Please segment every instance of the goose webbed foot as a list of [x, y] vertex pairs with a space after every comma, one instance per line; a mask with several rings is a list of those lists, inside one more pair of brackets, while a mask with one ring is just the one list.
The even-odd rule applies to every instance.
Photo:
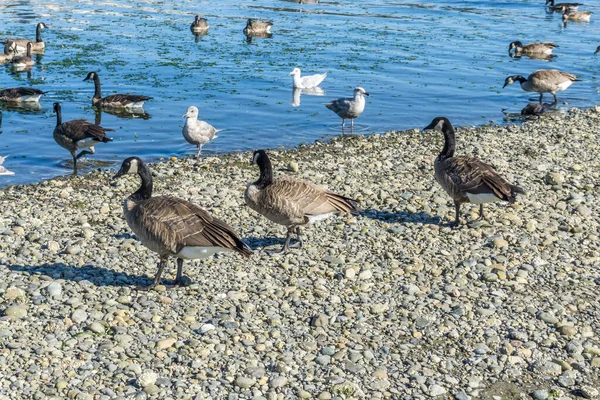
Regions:
[[287, 246], [290, 248], [302, 248], [303, 246], [303, 241], [301, 235], [300, 229], [298, 226], [296, 229], [297, 241], [292, 245]]
[[288, 231], [285, 243], [282, 248], [278, 250], [272, 249], [265, 249], [265, 251], [268, 255], [279, 254], [283, 254], [289, 251], [290, 247], [291, 236], [291, 232], [289, 229]]
[[481, 204], [480, 206], [480, 210], [479, 217], [474, 221], [481, 221], [485, 219], [484, 211], [483, 208], [483, 204]]

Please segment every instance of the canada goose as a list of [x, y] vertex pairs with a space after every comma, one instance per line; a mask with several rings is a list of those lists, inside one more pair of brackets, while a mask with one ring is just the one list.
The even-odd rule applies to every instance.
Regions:
[[553, 43], [549, 42], [540, 42], [532, 43], [524, 45], [519, 41], [515, 41], [509, 44], [509, 52], [514, 48], [517, 55], [522, 54], [543, 54], [548, 55], [552, 54], [553, 49], [557, 47], [557, 45]]
[[197, 146], [197, 157], [199, 160], [201, 151], [203, 145], [216, 138], [219, 131], [209, 124], [204, 121], [198, 120], [198, 108], [194, 106], [190, 106], [187, 111], [181, 118], [187, 118], [182, 131], [184, 138], [189, 143]]
[[40, 97], [46, 93], [38, 89], [32, 88], [19, 87], [15, 88], [11, 88], [0, 90], [0, 101], [13, 102], [21, 103], [22, 102], [38, 102]]
[[[32, 44], [32, 52], [43, 52], [45, 48], [45, 44], [42, 38], [41, 33], [42, 29], [49, 28], [44, 22], [39, 22], [36, 27], [36, 40]], [[4, 41], [5, 47], [5, 53], [7, 53], [7, 47], [14, 47], [15, 52], [22, 52], [26, 51], [27, 44], [31, 40], [22, 38], [18, 38], [14, 39], [7, 39]]]
[[234, 229], [223, 222], [213, 217], [205, 210], [187, 201], [178, 198], [167, 196], [152, 197], [153, 182], [150, 171], [139, 157], [129, 157], [123, 161], [120, 169], [114, 178], [129, 174], [138, 174], [141, 179], [141, 185], [139, 189], [128, 197], [123, 204], [124, 216], [129, 226], [144, 246], [158, 254], [160, 258], [157, 271], [152, 284], [145, 289], [150, 289], [160, 283], [161, 274], [170, 256], [177, 257], [177, 273], [174, 285], [183, 285], [182, 267], [184, 259], [199, 259], [206, 258], [218, 252], [227, 251], [235, 251], [247, 257], [251, 255], [252, 251], [241, 239]]
[[365, 104], [365, 100], [363, 95], [369, 96], [369, 94], [363, 87], [355, 87], [353, 94], [354, 94], [353, 98], [341, 98], [334, 100], [324, 106], [337, 114], [338, 116], [342, 118], [342, 129], [344, 129], [344, 125], [345, 119], [351, 119], [351, 127], [353, 127], [354, 119], [361, 115], [364, 110]]
[[11, 48], [5, 48], [3, 53], [0, 53], [0, 64], [3, 64], [8, 62], [14, 58], [16, 52]]
[[520, 75], [510, 76], [506, 78], [503, 88], [515, 82], [519, 82], [522, 89], [529, 92], [536, 92], [540, 93], [539, 103], [542, 103], [543, 93], [551, 93], [554, 97], [554, 102], [557, 103], [556, 92], [563, 91], [572, 85], [573, 82], [578, 81], [577, 77], [570, 73], [557, 70], [537, 70], [529, 75], [527, 79]]
[[[255, 211], [276, 223], [283, 225], [287, 228], [287, 235], [285, 243], [282, 249], [278, 251], [269, 251], [269, 253], [278, 253], [287, 252], [290, 247], [302, 247], [302, 240], [300, 232], [300, 226], [314, 223], [338, 213], [355, 213], [359, 211], [354, 200], [331, 192], [310, 182], [296, 179], [289, 177], [273, 178], [272, 166], [268, 156], [264, 150], [258, 150], [253, 153], [253, 162], [260, 167], [260, 178], [246, 187], [244, 195], [246, 204]], [[291, 235], [294, 230], [298, 241], [295, 245], [290, 246]]]
[[207, 32], [209, 28], [209, 26], [206, 19], [204, 18], [198, 17], [200, 16], [196, 14], [194, 22], [193, 21], [190, 27], [190, 28], [193, 33], [197, 33], [201, 34]]
[[[107, 143], [114, 139], [107, 137], [105, 132], [110, 131], [114, 131], [114, 129], [103, 128], [103, 127], [82, 119], [62, 122], [61, 107], [60, 103], [56, 102], [53, 106], [57, 116], [57, 123], [53, 133], [54, 140], [62, 147], [68, 150], [72, 154], [74, 164], [73, 169], [75, 174], [77, 170], [77, 159], [86, 154], [95, 154], [94, 146], [100, 142]], [[78, 155], [75, 151], [89, 148], [90, 150], [82, 150]]]
[[599, 45], [594, 53], [595, 54], [599, 53], [600, 51], [600, 47]]
[[269, 36], [262, 36], [270, 33], [271, 27], [273, 24], [272, 22], [255, 19], [248, 19], [246, 26], [243, 31], [246, 36], [265, 37], [271, 37]]
[[8, 170], [2, 165], [6, 158], [8, 158], [8, 156], [3, 156], [5, 157], [0, 156], [0, 176], [7, 176], [14, 175], [14, 172]]
[[28, 42], [26, 46], [27, 50], [25, 55], [19, 55], [15, 56], [9, 61], [15, 69], [24, 69], [32, 67], [35, 63], [31, 56], [31, 49], [32, 43]]
[[522, 188], [510, 184], [493, 170], [492, 167], [473, 157], [454, 157], [456, 147], [454, 130], [449, 120], [444, 117], [437, 117], [423, 130], [438, 130], [444, 134], [445, 142], [443, 149], [435, 160], [434, 165], [436, 180], [454, 201], [456, 214], [455, 220], [452, 225], [458, 226], [460, 222], [459, 218], [460, 204], [465, 203], [480, 204], [480, 219], [484, 219], [483, 204], [488, 202], [505, 201], [513, 204], [517, 194], [526, 194]]
[[151, 99], [150, 97], [130, 94], [115, 94], [104, 97], [102, 97], [100, 78], [96, 72], [89, 72], [84, 80], [85, 81], [90, 80], [94, 80], [95, 90], [92, 100], [92, 105], [107, 108], [119, 109], [121, 108], [129, 110], [136, 109], [140, 109], [143, 107], [144, 101]]
[[298, 68], [294, 68], [290, 75], [293, 75], [293, 87], [301, 89], [309, 89], [317, 87], [326, 77], [327, 73], [322, 74], [318, 74], [307, 76], [301, 77], [301, 70]]
[[589, 22], [592, 14], [592, 12], [588, 11], [584, 11], [580, 12], [575, 12], [563, 13], [562, 18], [563, 23], [566, 23], [567, 21], [580, 22]]
[[561, 11], [564, 9], [568, 9], [573, 11], [577, 10], [579, 6], [584, 5], [580, 3], [556, 3], [555, 5], [555, 0], [546, 0], [545, 6], [549, 6], [549, 7], [551, 11]]

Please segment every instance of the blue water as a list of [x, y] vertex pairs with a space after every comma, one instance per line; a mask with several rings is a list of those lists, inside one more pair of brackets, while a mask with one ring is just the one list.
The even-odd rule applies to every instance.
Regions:
[[[38, 181], [71, 173], [70, 154], [55, 143], [51, 135], [56, 122], [51, 103], [61, 101], [64, 120], [83, 118], [94, 121], [95, 114], [90, 102], [94, 84], [82, 81], [90, 70], [100, 73], [104, 94], [133, 92], [154, 97], [144, 108], [149, 115], [144, 118], [123, 118], [102, 112], [101, 125], [114, 129], [112, 143], [96, 146], [96, 154], [80, 160], [80, 173], [93, 168], [116, 166], [126, 156], [137, 155], [149, 160], [194, 154], [196, 150], [181, 137], [182, 115], [191, 104], [200, 107], [200, 117], [224, 132], [203, 148], [203, 156], [264, 147], [288, 147], [341, 133], [339, 118], [323, 106], [328, 100], [351, 95], [353, 87], [361, 86], [371, 93], [364, 113], [356, 121], [354, 133], [371, 133], [425, 126], [435, 115], [446, 115], [457, 125], [475, 125], [491, 121], [502, 122], [504, 112], [517, 112], [536, 96], [523, 92], [517, 84], [501, 89], [507, 75], [526, 75], [539, 68], [555, 68], [578, 74], [582, 80], [558, 95], [561, 108], [590, 106], [600, 101], [600, 58], [592, 54], [600, 42], [598, 38], [600, 11], [592, 2], [585, 9], [596, 12], [590, 23], [561, 24], [560, 14], [546, 14], [542, 0], [502, 1], [432, 1], [419, 3], [412, 1], [322, 1], [316, 4], [298, 4], [293, 1], [210, 1], [114, 0], [109, 2], [61, 0], [3, 0], [0, 4], [0, 37], [35, 37], [35, 24], [41, 20], [51, 27], [42, 33], [48, 48], [30, 72], [14, 72], [0, 65], [0, 87], [33, 86], [48, 92], [40, 101], [40, 110], [11, 109], [1, 104], [0, 155], [11, 154], [4, 164], [15, 176], [0, 176], [0, 186]], [[290, 71], [298, 65], [306, 74], [328, 72], [328, 77], [321, 85], [325, 96], [302, 95], [300, 106], [294, 107]], [[553, 41], [560, 46], [551, 61], [510, 58], [507, 54], [509, 42]], [[272, 38], [247, 41], [242, 31], [248, 16], [273, 20]], [[188, 27], [197, 13], [207, 18], [211, 27], [207, 36], [195, 38]]]

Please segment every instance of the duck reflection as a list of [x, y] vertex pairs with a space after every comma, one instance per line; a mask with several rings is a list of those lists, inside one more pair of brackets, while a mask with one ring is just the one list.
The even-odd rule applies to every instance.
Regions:
[[95, 117], [95, 125], [101, 125], [102, 113], [106, 113], [115, 116], [119, 118], [128, 119], [133, 119], [140, 118], [144, 120], [147, 120], [151, 118], [151, 114], [147, 113], [140, 109], [124, 110], [126, 109], [110, 109], [94, 107]]
[[298, 88], [294, 88], [293, 91], [292, 101], [290, 104], [295, 107], [298, 107], [301, 103], [301, 95], [303, 94], [315, 96], [322, 96], [326, 94], [326, 93], [322, 88], [318, 87], [312, 88], [306, 88], [302, 89]]

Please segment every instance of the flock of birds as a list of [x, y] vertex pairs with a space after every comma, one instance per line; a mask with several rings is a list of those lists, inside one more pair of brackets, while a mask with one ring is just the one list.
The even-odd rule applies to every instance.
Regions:
[[[138, 157], [130, 157], [124, 160], [114, 179], [130, 174], [139, 175], [141, 186], [123, 201], [123, 210], [126, 221], [143, 245], [159, 255], [158, 270], [151, 284], [142, 288], [149, 289], [161, 283], [161, 277], [170, 257], [175, 257], [177, 264], [176, 278], [171, 286], [186, 285], [188, 281], [183, 274], [183, 262], [187, 259], [202, 259], [219, 252], [236, 252], [249, 258], [253, 252], [233, 228], [193, 203], [171, 196], [154, 196], [152, 175], [147, 165]], [[329, 191], [314, 183], [289, 176], [275, 177], [269, 155], [263, 150], [256, 150], [251, 161], [259, 167], [259, 178], [247, 186], [244, 195], [245, 203], [252, 209], [270, 220], [287, 228], [287, 234], [283, 246], [277, 250], [265, 250], [269, 253], [283, 253], [303, 245], [300, 228], [337, 214], [360, 214], [357, 200]], [[444, 136], [444, 146], [434, 162], [434, 178], [453, 200], [456, 214], [451, 226], [460, 226], [460, 206], [465, 203], [480, 204], [480, 219], [484, 218], [483, 207], [485, 203], [502, 201], [514, 203], [518, 194], [525, 194], [524, 189], [507, 181], [489, 165], [474, 157], [455, 156], [456, 142], [454, 127], [446, 117], [436, 117], [424, 130], [439, 130]], [[84, 120], [74, 120], [63, 122], [60, 103], [54, 103], [57, 122], [53, 135], [56, 142], [69, 151], [73, 159], [73, 170], [77, 172], [77, 160], [85, 154], [94, 154], [94, 145], [112, 141], [105, 133], [112, 130]], [[540, 105], [544, 93], [551, 93], [557, 103], [556, 92], [566, 90], [577, 78], [572, 74], [555, 70], [537, 70], [526, 78], [517, 75], [506, 78], [504, 87], [518, 81], [525, 91], [540, 93]], [[129, 94], [114, 94], [102, 98], [100, 79], [96, 72], [89, 72], [84, 81], [93, 80], [95, 87], [91, 105], [98, 108], [136, 110], [141, 109], [149, 97]], [[41, 30], [48, 27], [40, 22], [36, 28], [36, 42], [25, 39], [6, 39], [2, 61], [12, 62], [16, 66], [28, 65], [32, 51], [43, 51], [45, 46], [41, 37]], [[218, 130], [198, 118], [198, 108], [192, 105], [183, 116], [186, 120], [182, 132], [186, 141], [197, 146], [198, 159], [204, 144], [217, 137]], [[366, 91], [363, 87], [355, 87], [353, 97], [333, 100], [325, 106], [342, 118], [342, 130], [346, 119], [353, 121], [364, 112]], [[44, 92], [33, 88], [12, 88], [0, 90], [0, 100], [10, 102], [37, 102]], [[552, 43], [535, 43], [524, 45], [520, 42], [512, 42], [509, 47], [509, 53], [514, 50], [516, 56], [550, 55], [556, 46]], [[577, 11], [578, 3], [556, 3], [552, 0], [547, 0], [550, 10], [563, 13], [563, 21], [587, 21], [592, 13]], [[299, 67], [292, 71], [294, 89], [315, 90], [328, 74], [302, 76]], [[243, 33], [249, 37], [267, 37], [273, 24], [268, 21], [249, 19]], [[197, 16], [189, 28], [195, 34], [205, 34], [209, 28], [207, 20]], [[0, 164], [0, 175], [9, 173]], [[16, 55], [22, 51], [27, 51], [25, 56]], [[293, 234], [297, 239], [292, 243]]]

